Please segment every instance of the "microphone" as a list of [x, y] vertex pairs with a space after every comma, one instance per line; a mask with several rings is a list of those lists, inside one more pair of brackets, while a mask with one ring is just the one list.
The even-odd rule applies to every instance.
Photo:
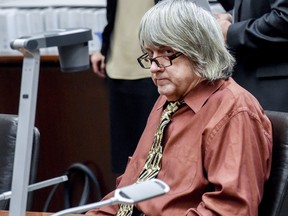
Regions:
[[[53, 185], [63, 182], [67, 181], [68, 179], [67, 175], [62, 175], [64, 176], [57, 177], [32, 184], [28, 186], [28, 192], [36, 190]], [[11, 198], [12, 192], [13, 191], [8, 191], [6, 192], [2, 192], [4, 193], [0, 194], [0, 200], [6, 200]]]
[[109, 205], [120, 204], [133, 204], [142, 201], [146, 200], [166, 194], [170, 189], [168, 185], [164, 182], [158, 179], [152, 179], [120, 188], [115, 190], [114, 196], [109, 199], [94, 203], [88, 204], [81, 206], [71, 208], [60, 211], [53, 214], [50, 216], [60, 216], [68, 214], [79, 213], [77, 214], [87, 211], [91, 209], [98, 208]]

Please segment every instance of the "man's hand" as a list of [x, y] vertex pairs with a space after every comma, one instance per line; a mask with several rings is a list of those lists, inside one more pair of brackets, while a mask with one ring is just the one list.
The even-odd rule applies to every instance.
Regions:
[[105, 56], [104, 56], [99, 52], [97, 53], [92, 54], [90, 58], [93, 70], [94, 73], [101, 78], [105, 78], [106, 76], [106, 71]]
[[232, 18], [231, 14], [227, 13], [215, 13], [214, 16], [215, 16], [218, 23], [219, 24], [223, 34], [225, 41], [226, 43], [227, 41], [227, 34], [229, 26], [232, 24]]

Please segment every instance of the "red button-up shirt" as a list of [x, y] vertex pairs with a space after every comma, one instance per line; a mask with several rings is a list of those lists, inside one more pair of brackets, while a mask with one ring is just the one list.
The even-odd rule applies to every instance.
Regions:
[[[184, 98], [185, 105], [173, 115], [172, 122], [166, 127], [163, 143], [164, 148], [162, 162], [162, 167], [157, 177], [167, 183], [170, 187], [170, 192], [162, 196], [138, 203], [136, 207], [149, 216], [184, 216], [200, 215], [207, 216], [214, 215], [231, 216], [235, 215], [252, 216], [258, 215], [258, 206], [262, 198], [264, 182], [269, 177], [271, 164], [272, 146], [272, 129], [271, 124], [257, 100], [248, 92], [235, 83], [233, 78], [226, 80], [217, 81], [212, 85], [205, 82], [201, 83]], [[149, 116], [146, 127], [135, 151], [128, 164], [125, 173], [118, 180], [118, 188], [135, 183], [139, 174], [142, 170], [153, 141], [154, 134], [159, 123], [163, 107], [166, 101], [165, 96], [160, 96]], [[91, 211], [87, 214], [96, 215], [115, 215], [119, 207], [115, 205]], [[103, 199], [113, 196], [112, 192]]]

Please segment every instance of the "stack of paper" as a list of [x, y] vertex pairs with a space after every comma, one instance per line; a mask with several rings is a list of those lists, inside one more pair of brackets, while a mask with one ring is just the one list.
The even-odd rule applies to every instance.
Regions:
[[[58, 29], [73, 28], [91, 28], [93, 35], [93, 40], [89, 42], [89, 52], [91, 53], [100, 50], [102, 40], [101, 39], [101, 34], [107, 22], [106, 19], [106, 8], [100, 8], [82, 7], [78, 8], [74, 7], [55, 7], [33, 8], [24, 8], [20, 7], [16, 8], [10, 8], [9, 7], [0, 9], [0, 55], [15, 54], [20, 54], [19, 52], [10, 48], [10, 42], [22, 36], [28, 36], [39, 33], [53, 31]], [[52, 47], [41, 50], [41, 53], [50, 54], [54, 55], [58, 53], [57, 47]]]

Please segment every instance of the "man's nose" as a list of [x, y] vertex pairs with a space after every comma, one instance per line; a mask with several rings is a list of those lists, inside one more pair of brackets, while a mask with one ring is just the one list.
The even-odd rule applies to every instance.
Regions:
[[152, 73], [161, 72], [165, 69], [161, 67], [160, 67], [158, 62], [156, 62], [155, 60], [151, 62], [150, 72]]

